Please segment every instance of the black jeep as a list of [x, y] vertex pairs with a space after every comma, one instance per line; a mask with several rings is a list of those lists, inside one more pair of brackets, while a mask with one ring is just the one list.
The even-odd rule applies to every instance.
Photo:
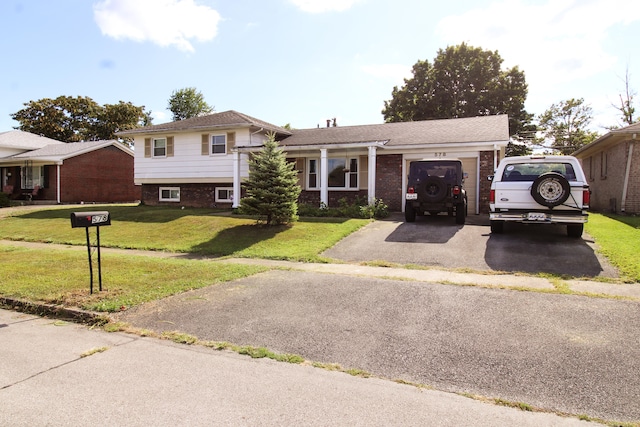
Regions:
[[407, 190], [406, 193], [405, 218], [407, 222], [414, 222], [416, 215], [423, 215], [427, 212], [432, 215], [436, 215], [442, 212], [446, 212], [451, 216], [455, 216], [456, 224], [464, 224], [467, 213], [467, 197], [466, 192], [463, 188], [463, 174], [461, 160], [421, 160], [410, 162]]

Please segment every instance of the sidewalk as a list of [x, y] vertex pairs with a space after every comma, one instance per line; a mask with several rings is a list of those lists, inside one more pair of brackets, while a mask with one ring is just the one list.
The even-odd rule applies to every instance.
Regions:
[[0, 425], [22, 426], [43, 425], [73, 425], [172, 426], [229, 425], [248, 426], [293, 425], [316, 426], [408, 426], [412, 425], [451, 426], [457, 425], [474, 426], [585, 426], [586, 422], [545, 413], [534, 413], [485, 403], [454, 394], [422, 389], [381, 379], [361, 378], [311, 367], [257, 359], [198, 346], [178, 345], [168, 341], [89, 329], [82, 326], [0, 309], [0, 359]]

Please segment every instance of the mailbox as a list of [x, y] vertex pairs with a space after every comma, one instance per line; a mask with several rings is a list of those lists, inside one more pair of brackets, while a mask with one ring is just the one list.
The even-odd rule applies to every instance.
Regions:
[[97, 211], [93, 212], [72, 212], [70, 216], [71, 220], [71, 224], [72, 228], [85, 227], [91, 227], [106, 226], [111, 225], [110, 216], [109, 211]]

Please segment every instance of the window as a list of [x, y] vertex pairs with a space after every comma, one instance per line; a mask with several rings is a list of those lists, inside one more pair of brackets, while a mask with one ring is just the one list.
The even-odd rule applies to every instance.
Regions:
[[229, 187], [217, 187], [215, 193], [215, 201], [217, 202], [221, 202], [232, 203], [233, 201], [233, 188]]
[[180, 202], [180, 187], [160, 187], [159, 192], [159, 200], [163, 201]]
[[154, 138], [153, 141], [153, 157], [166, 157], [167, 152], [166, 151], [166, 145], [167, 147], [166, 141], [167, 143], [166, 138]]
[[21, 189], [33, 189], [37, 186], [40, 187], [44, 187], [44, 166], [23, 166], [21, 169]]
[[309, 162], [309, 174], [308, 187], [311, 188], [317, 188], [319, 187], [318, 182], [318, 168], [317, 170], [318, 163], [317, 159], [310, 159]]
[[212, 135], [211, 138], [211, 148], [210, 153], [213, 154], [225, 154], [226, 152], [226, 135]]
[[[358, 181], [358, 158], [353, 158], [349, 159], [343, 158], [327, 158], [328, 174], [328, 187], [331, 189], [357, 189], [359, 184]], [[308, 188], [312, 189], [316, 189], [320, 187], [318, 167], [319, 159], [309, 159], [308, 180]]]

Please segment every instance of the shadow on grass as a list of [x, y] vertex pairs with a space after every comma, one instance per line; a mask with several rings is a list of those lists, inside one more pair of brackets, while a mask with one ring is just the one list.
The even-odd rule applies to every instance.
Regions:
[[636, 215], [622, 215], [607, 213], [602, 213], [602, 215], [613, 220], [620, 222], [637, 229], [640, 229], [640, 216]]
[[289, 229], [289, 226], [266, 226], [254, 224], [245, 224], [224, 229], [218, 233], [215, 237], [210, 240], [191, 247], [189, 252], [193, 254], [215, 256], [225, 256], [237, 254], [249, 248], [266, 240], [273, 239], [276, 235]]
[[209, 216], [223, 213], [218, 210], [189, 208], [183, 209], [179, 207], [149, 206], [125, 206], [103, 205], [87, 205], [80, 207], [75, 207], [67, 209], [47, 209], [16, 215], [14, 216], [24, 219], [69, 219], [72, 212], [80, 212], [109, 211], [112, 221], [136, 222], [151, 223], [164, 223], [179, 219], [188, 216]]

